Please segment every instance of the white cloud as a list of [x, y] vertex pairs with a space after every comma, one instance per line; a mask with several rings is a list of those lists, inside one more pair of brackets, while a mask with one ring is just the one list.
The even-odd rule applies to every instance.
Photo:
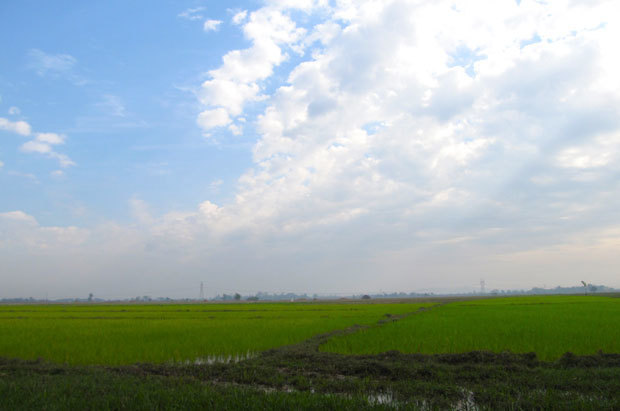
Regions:
[[[234, 18], [252, 45], [247, 49], [229, 51], [198, 93], [204, 108], [196, 120], [201, 128], [228, 127], [232, 134], [247, 117], [244, 127], [255, 127], [258, 138], [252, 152], [254, 165], [238, 179], [231, 201], [206, 200], [193, 209], [157, 214], [137, 199], [130, 205], [136, 223], [125, 226], [111, 224], [89, 231], [89, 243], [80, 244], [74, 254], [94, 256], [106, 249], [105, 269], [81, 264], [103, 283], [108, 272], [149, 272], [149, 280], [165, 290], [182, 280], [198, 282], [208, 275], [213, 287], [242, 283], [250, 291], [277, 289], [309, 291], [360, 291], [474, 287], [482, 276], [492, 288], [531, 287], [543, 278], [547, 284], [576, 284], [587, 272], [591, 282], [620, 286], [615, 269], [618, 265], [620, 187], [617, 180], [620, 156], [620, 62], [617, 51], [618, 2], [473, 1], [455, 5], [449, 1], [391, 1], [291, 2], [274, 0], [259, 10]], [[0, 236], [18, 249], [44, 235], [41, 227], [28, 231], [22, 226], [11, 229], [29, 234]], [[288, 60], [284, 75], [272, 76], [276, 67]], [[258, 116], [250, 102], [263, 101]], [[53, 248], [54, 235], [43, 242]], [[314, 13], [309, 20], [299, 12]], [[315, 26], [303, 30], [310, 20]]]
[[8, 221], [16, 221], [23, 222], [29, 225], [37, 225], [38, 223], [34, 217], [27, 214], [22, 211], [12, 211], [10, 212], [6, 212], [0, 213], [0, 219]]
[[9, 247], [25, 247], [32, 252], [48, 254], [57, 252], [65, 247], [71, 249], [84, 243], [88, 236], [88, 230], [75, 227], [41, 226], [34, 217], [22, 211], [18, 210], [0, 213], [0, 232], [10, 233], [10, 237], [0, 237], [0, 252], [4, 251]]
[[64, 168], [65, 168], [76, 165], [77, 164], [66, 155], [61, 153], [51, 152], [50, 157], [55, 159], [58, 160], [60, 166]]
[[36, 140], [37, 141], [48, 144], [53, 145], [64, 144], [65, 138], [67, 138], [63, 135], [61, 135], [54, 133], [37, 133]]
[[43, 76], [50, 74], [69, 73], [77, 63], [77, 60], [72, 56], [68, 54], [49, 54], [37, 49], [29, 50], [30, 66], [39, 76]]
[[52, 146], [64, 144], [66, 137], [55, 133], [37, 133], [35, 139], [29, 141], [23, 144], [20, 148], [21, 151], [28, 153], [35, 153], [44, 154], [59, 161], [60, 166], [64, 168], [75, 165], [75, 164], [66, 154], [57, 153]]
[[21, 146], [21, 150], [25, 152], [47, 153], [51, 153], [52, 149], [50, 145], [46, 143], [34, 140], [32, 140], [25, 143]]
[[196, 7], [194, 8], [189, 8], [178, 14], [177, 17], [189, 20], [192, 21], [201, 20], [205, 17], [201, 13], [207, 9], [204, 7]]
[[215, 179], [209, 183], [209, 186], [210, 190], [214, 191], [218, 191], [221, 186], [222, 186], [223, 182], [223, 180], [219, 179]]
[[127, 112], [125, 106], [121, 98], [117, 96], [109, 94], [104, 94], [100, 102], [96, 103], [96, 106], [108, 114], [112, 116], [119, 117], [127, 117]]
[[17, 107], [13, 106], [11, 106], [8, 111], [8, 114], [11, 115], [17, 115], [21, 114], [21, 110]]
[[215, 127], [219, 127], [228, 125], [231, 121], [226, 110], [222, 108], [216, 108], [218, 109], [207, 110], [203, 111], [198, 117], [197, 122], [203, 129], [210, 129]]
[[230, 124], [228, 128], [233, 135], [238, 136], [243, 134], [243, 127], [239, 125], [235, 124]]
[[39, 182], [37, 178], [34, 174], [30, 173], [23, 173], [12, 170], [7, 172], [9, 175], [28, 179], [29, 180], [34, 183], [38, 184]]
[[243, 10], [234, 14], [233, 18], [232, 19], [233, 24], [239, 25], [240, 24], [244, 22], [247, 16], [247, 10]]
[[222, 21], [218, 20], [209, 19], [204, 22], [203, 26], [203, 30], [208, 32], [209, 31], [217, 31]]
[[[613, 211], [620, 199], [599, 200], [615, 190], [599, 186], [618, 172], [620, 145], [618, 138], [620, 91], [610, 73], [620, 68], [612, 43], [618, 18], [612, 2], [572, 5], [561, 3], [548, 4], [524, 0], [519, 4], [507, 1], [488, 6], [487, 2], [471, 2], [454, 8], [452, 2], [343, 2], [332, 5], [274, 3], [249, 15], [233, 18], [255, 42], [251, 49], [231, 51], [223, 59], [223, 64], [203, 86], [201, 100], [206, 106], [220, 106], [232, 116], [243, 115], [246, 103], [263, 97], [267, 107], [256, 119], [260, 138], [253, 150], [255, 166], [241, 177], [235, 203], [223, 205], [218, 218], [235, 220], [234, 224], [211, 225], [228, 232], [244, 228], [273, 239], [296, 233], [309, 239], [319, 227], [341, 227], [345, 233], [332, 239], [343, 247], [359, 234], [374, 252], [403, 244], [424, 244], [422, 239], [407, 236], [408, 229], [434, 229], [445, 234], [431, 241], [436, 247], [466, 243], [485, 244], [505, 232], [495, 252], [504, 247], [515, 249], [562, 242], [582, 224], [620, 224]], [[314, 48], [311, 58], [295, 63], [287, 79], [271, 96], [263, 96], [261, 84], [286, 57], [283, 48], [293, 51], [299, 43]], [[283, 31], [289, 10], [327, 8], [330, 16], [305, 34], [293, 22]], [[261, 16], [279, 15], [284, 23], [264, 25]], [[559, 216], [569, 213], [580, 223], [569, 227]], [[574, 207], [583, 202], [598, 204], [593, 208]], [[600, 85], [601, 76], [609, 76], [606, 89]], [[570, 186], [579, 180], [589, 185]], [[269, 47], [261, 48], [263, 37]]]
[[1, 169], [4, 165], [4, 164], [1, 160], [0, 162], [0, 167]]
[[27, 136], [31, 134], [31, 127], [27, 122], [23, 121], [19, 121], [13, 122], [7, 119], [0, 117], [0, 130], [4, 130], [19, 134], [23, 136]]
[[[58, 160], [61, 167], [68, 167], [76, 164], [66, 155], [56, 152], [53, 148], [53, 146], [61, 145], [65, 143], [66, 136], [55, 133], [35, 133], [35, 138], [22, 144], [20, 147], [21, 152], [43, 154], [51, 158]], [[24, 136], [31, 136], [33, 132], [30, 124], [24, 121], [13, 122], [4, 118], [0, 118], [0, 130], [6, 130]]]
[[152, 224], [154, 220], [149, 209], [148, 205], [142, 200], [134, 196], [134, 197], [130, 199], [129, 203], [133, 217], [140, 223], [143, 224], [148, 225]]
[[[259, 82], [271, 76], [273, 72], [273, 67], [283, 62], [287, 57], [283, 51], [284, 47], [294, 47], [301, 39], [306, 30], [297, 27], [295, 23], [286, 15], [276, 9], [265, 8], [252, 12], [243, 26], [244, 35], [252, 42], [252, 47], [242, 50], [234, 50], [227, 53], [222, 59], [222, 66], [209, 72], [211, 79], [204, 82], [199, 94], [202, 103], [207, 106], [207, 110], [200, 115], [211, 119], [213, 110], [226, 110], [228, 116], [239, 116], [247, 102], [257, 101], [263, 98], [260, 94], [261, 86]], [[198, 122], [207, 132], [211, 124], [222, 125], [222, 122], [203, 121], [199, 118]], [[219, 113], [219, 119], [224, 117]]]

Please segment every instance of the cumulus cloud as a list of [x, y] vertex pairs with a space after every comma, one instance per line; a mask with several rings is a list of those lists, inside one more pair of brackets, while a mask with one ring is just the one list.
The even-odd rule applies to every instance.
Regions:
[[21, 110], [17, 107], [13, 106], [11, 106], [8, 111], [8, 114], [11, 115], [17, 115], [21, 114]]
[[[90, 241], [102, 243], [115, 232], [126, 251], [113, 244], [115, 267], [154, 267], [148, 260], [159, 258], [153, 280], [165, 285], [170, 273], [184, 272], [184, 278], [196, 280], [207, 274], [214, 285], [243, 284], [250, 291], [281, 289], [312, 292], [473, 288], [482, 276], [491, 288], [528, 287], [533, 285], [577, 283], [587, 273], [590, 282], [620, 286], [613, 268], [618, 266], [620, 187], [617, 176], [620, 171], [620, 60], [616, 51], [620, 13], [616, 2], [472, 1], [457, 5], [449, 1], [271, 2], [257, 10], [232, 17], [252, 46], [227, 52], [197, 93], [204, 108], [196, 120], [204, 131], [227, 126], [233, 134], [242, 118], [259, 135], [252, 151], [254, 165], [239, 177], [232, 200], [218, 204], [208, 199], [193, 209], [154, 214], [143, 201], [131, 202], [136, 224], [89, 233]], [[123, 259], [124, 252], [134, 257], [132, 264]], [[278, 66], [286, 73], [272, 76]], [[251, 103], [261, 101], [259, 113]]]
[[227, 125], [231, 122], [230, 118], [227, 111], [223, 108], [215, 108], [217, 109], [207, 110], [203, 111], [198, 117], [197, 122], [203, 129], [207, 130], [215, 127], [219, 127]]
[[[208, 108], [199, 116], [198, 124], [206, 131], [213, 127], [224, 125], [224, 110], [228, 117], [239, 115], [246, 103], [263, 99], [260, 93], [261, 87], [260, 82], [272, 75], [274, 67], [282, 63], [287, 57], [282, 48], [292, 48], [302, 37], [306, 30], [297, 27], [294, 21], [280, 10], [273, 8], [264, 8], [252, 12], [243, 26], [244, 35], [252, 42], [252, 46], [247, 49], [229, 51], [222, 59], [222, 66], [209, 72], [211, 78], [203, 83], [199, 94], [201, 102]], [[216, 112], [220, 121], [202, 121], [201, 117], [211, 119]], [[240, 22], [245, 19], [245, 15], [237, 15], [232, 20]]]
[[0, 130], [4, 130], [22, 135], [23, 136], [27, 136], [31, 134], [31, 127], [27, 122], [23, 121], [19, 121], [13, 122], [5, 118], [0, 118]]
[[[586, 225], [601, 226], [619, 224], [612, 210], [620, 200], [610, 192], [614, 173], [618, 172], [620, 123], [620, 86], [610, 73], [620, 67], [612, 45], [618, 23], [614, 2], [545, 4], [533, 1], [488, 3], [475, 1], [455, 7], [449, 2], [415, 3], [402, 1], [325, 4], [274, 2], [248, 16], [241, 14], [232, 18], [254, 42], [253, 48], [229, 52], [201, 89], [202, 104], [221, 107], [231, 116], [244, 115], [246, 103], [263, 97], [267, 108], [255, 119], [260, 138], [253, 149], [255, 166], [241, 177], [235, 203], [222, 206], [221, 216], [233, 216], [237, 226], [258, 228], [266, 233], [309, 235], [320, 227], [345, 227], [365, 239], [374, 252], [384, 249], [454, 245], [475, 249], [477, 244], [497, 244], [487, 250], [490, 254], [560, 243]], [[283, 48], [293, 49], [296, 43], [311, 49], [312, 58], [296, 61], [285, 82], [271, 96], [263, 96], [260, 80], [268, 78], [284, 59]], [[292, 11], [310, 13], [319, 10], [330, 17], [303, 32], [289, 16]], [[264, 27], [265, 16], [277, 16], [283, 24]], [[337, 242], [349, 242], [354, 234], [332, 238]], [[433, 242], [420, 233], [435, 232]], [[228, 118], [216, 124], [228, 125]], [[204, 129], [217, 123], [206, 122]]]

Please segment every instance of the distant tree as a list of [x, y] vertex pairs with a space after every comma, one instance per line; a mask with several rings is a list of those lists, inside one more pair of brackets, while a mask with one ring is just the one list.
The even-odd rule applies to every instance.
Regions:
[[364, 300], [368, 300], [372, 298], [368, 295], [363, 295], [361, 298]]
[[93, 298], [93, 293], [89, 293], [88, 297], [88, 301], [91, 302], [92, 302]]
[[241, 299], [241, 295], [239, 293], [235, 293], [234, 298], [235, 300], [239, 301]]
[[589, 284], [588, 287], [591, 293], [595, 293], [597, 291], [597, 287], [595, 285], [591, 284]]
[[246, 301], [257, 301], [260, 299], [256, 296], [251, 296], [247, 297]]
[[583, 283], [584, 290], [584, 294], [587, 295], [587, 285], [585, 281], [581, 281], [582, 285]]

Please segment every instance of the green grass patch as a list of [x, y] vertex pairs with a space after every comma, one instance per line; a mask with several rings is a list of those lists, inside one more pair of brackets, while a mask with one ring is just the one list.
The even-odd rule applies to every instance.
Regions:
[[351, 335], [333, 338], [321, 347], [322, 351], [350, 354], [375, 354], [392, 350], [408, 353], [434, 354], [439, 353], [460, 353], [483, 350], [495, 352], [510, 351], [516, 353], [534, 352], [543, 360], [555, 360], [567, 352], [581, 355], [592, 354], [600, 350], [609, 353], [620, 353], [620, 299], [604, 297], [584, 296], [546, 296], [542, 297], [519, 297], [476, 300], [447, 304], [380, 327], [372, 327]]
[[113, 410], [153, 410], [157, 409], [176, 410], [195, 410], [215, 409], [222, 410], [311, 409], [315, 410], [324, 409], [381, 409], [386, 407], [373, 407], [363, 395], [339, 395], [315, 394], [308, 392], [266, 392], [248, 387], [214, 386], [189, 378], [165, 378], [157, 376], [140, 377], [128, 375], [120, 375], [98, 370], [88, 370], [84, 372], [58, 375], [43, 375], [31, 374], [13, 375], [10, 379], [0, 378], [0, 410], [41, 410], [104, 409]]
[[426, 304], [342, 304], [259, 303], [253, 304], [133, 305], [50, 305], [0, 306], [0, 357], [31, 359], [41, 358], [58, 363], [116, 365], [143, 362], [157, 363], [191, 361], [215, 356], [242, 355], [302, 341], [316, 334], [323, 333], [357, 324], [373, 324], [387, 314], [396, 315], [414, 311]]

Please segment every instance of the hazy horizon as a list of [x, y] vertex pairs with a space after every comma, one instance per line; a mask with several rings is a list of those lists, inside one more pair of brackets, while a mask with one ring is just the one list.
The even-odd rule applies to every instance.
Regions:
[[133, 2], [65, 2], [61, 4], [26, 0], [0, 3], [0, 297], [80, 297], [127, 298], [134, 296], [195, 297], [203, 281], [207, 298], [224, 293], [289, 292], [315, 294], [477, 290], [484, 278], [487, 290], [580, 285], [580, 281], [620, 288], [620, 58], [620, 3], [612, 1], [386, 1], [300, 0]]

